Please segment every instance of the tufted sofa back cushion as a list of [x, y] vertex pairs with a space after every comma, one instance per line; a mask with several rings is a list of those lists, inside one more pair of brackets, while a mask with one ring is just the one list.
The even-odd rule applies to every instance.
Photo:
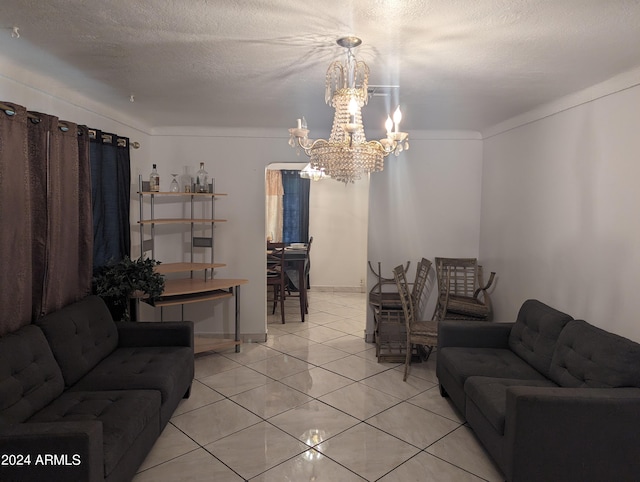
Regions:
[[510, 332], [509, 343], [511, 350], [542, 374], [548, 377], [552, 358], [558, 337], [565, 326], [573, 318], [537, 300], [526, 300], [519, 311], [516, 322]]
[[551, 373], [551, 379], [562, 387], [584, 387], [597, 388], [640, 387], [640, 345], [620, 336], [605, 331], [589, 324], [581, 319], [569, 322], [561, 334], [552, 360]]
[[118, 337], [117, 328], [106, 305], [102, 299], [96, 296], [89, 296], [81, 300], [40, 319], [37, 323], [42, 329], [49, 343], [63, 374], [65, 385], [69, 388], [107, 356], [114, 351], [118, 343]]
[[7, 334], [0, 339], [0, 426], [10, 424], [21, 423], [46, 406], [63, 392], [64, 384], [60, 369], [41, 330], [33, 325], [28, 325], [15, 332]]

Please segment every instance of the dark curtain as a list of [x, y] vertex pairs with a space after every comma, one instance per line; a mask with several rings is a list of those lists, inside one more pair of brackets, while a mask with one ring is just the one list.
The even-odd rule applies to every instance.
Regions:
[[130, 166], [129, 139], [95, 130], [95, 139], [92, 135], [90, 152], [92, 187], [93, 234], [94, 241], [93, 254], [93, 272], [111, 262], [119, 261], [126, 256], [130, 256], [130, 222], [129, 218], [130, 204]]
[[[33, 272], [35, 276], [33, 314], [34, 318], [53, 312], [89, 294], [91, 289], [92, 259], [91, 205], [88, 133], [86, 127], [69, 122], [60, 122], [57, 117], [35, 112], [39, 122], [29, 122], [29, 149], [34, 187], [32, 197]], [[43, 273], [41, 283], [39, 273]]]
[[283, 203], [283, 242], [288, 244], [298, 242], [307, 242], [309, 237], [309, 200], [310, 180], [301, 178], [298, 170], [282, 170], [282, 181], [284, 190]]
[[28, 140], [27, 113], [25, 108], [20, 106], [11, 106], [16, 115], [10, 116], [0, 110], [0, 289], [0, 336], [31, 322], [32, 314], [32, 268], [31, 233], [31, 194], [34, 188], [30, 178], [31, 173], [28, 154]]
[[56, 310], [89, 294], [91, 287], [92, 244], [90, 200], [89, 142], [86, 128], [67, 122], [60, 122], [56, 117], [38, 113], [29, 113], [21, 106], [9, 105], [12, 109], [0, 112], [0, 225], [4, 227], [0, 232], [0, 283], [0, 334], [12, 331], [41, 316]]

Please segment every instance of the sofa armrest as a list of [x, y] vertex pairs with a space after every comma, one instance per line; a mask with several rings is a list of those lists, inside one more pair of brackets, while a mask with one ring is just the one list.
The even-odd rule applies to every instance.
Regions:
[[118, 347], [145, 346], [179, 346], [194, 347], [194, 329], [192, 321], [184, 321], [182, 322], [118, 322], [117, 325], [119, 338]]
[[78, 480], [94, 482], [104, 480], [103, 442], [102, 423], [98, 421], [79, 421], [73, 422], [22, 423], [0, 428], [0, 480], [41, 481], [61, 481]]
[[507, 348], [509, 336], [514, 323], [500, 323], [483, 321], [451, 320], [438, 322], [438, 349], [446, 347], [472, 347], [495, 348]]
[[504, 450], [511, 453], [506, 454], [508, 480], [516, 482], [524, 481], [557, 480], [569, 481], [636, 480], [640, 470], [640, 454], [638, 428], [640, 424], [640, 388], [601, 388], [511, 387], [507, 389]]

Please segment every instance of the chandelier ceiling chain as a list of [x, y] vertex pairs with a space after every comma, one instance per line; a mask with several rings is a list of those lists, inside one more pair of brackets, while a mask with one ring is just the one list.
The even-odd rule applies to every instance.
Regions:
[[409, 148], [407, 133], [399, 131], [399, 126], [402, 116], [398, 106], [392, 120], [389, 116], [385, 124], [387, 137], [380, 140], [367, 141], [362, 120], [361, 108], [368, 103], [368, 87], [369, 69], [365, 62], [357, 60], [352, 52], [352, 48], [359, 46], [362, 42], [358, 37], [342, 37], [337, 40], [338, 45], [347, 49], [346, 62], [335, 61], [331, 63], [326, 73], [325, 102], [335, 109], [334, 119], [329, 139], [308, 139], [309, 131], [303, 119], [298, 119], [298, 127], [289, 129], [290, 136], [289, 145], [293, 147], [299, 146], [310, 159], [311, 168], [339, 181], [346, 183], [354, 182], [366, 174], [383, 170], [385, 157], [394, 152], [396, 156]]

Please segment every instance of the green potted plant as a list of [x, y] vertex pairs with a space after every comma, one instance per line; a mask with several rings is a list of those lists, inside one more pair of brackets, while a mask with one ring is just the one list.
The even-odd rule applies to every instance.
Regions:
[[135, 298], [144, 298], [151, 303], [160, 297], [164, 289], [164, 277], [153, 269], [161, 262], [151, 259], [139, 258], [134, 261], [126, 255], [122, 260], [106, 265], [93, 278], [95, 294], [104, 299], [111, 312], [113, 319], [127, 321], [131, 320], [130, 301]]

